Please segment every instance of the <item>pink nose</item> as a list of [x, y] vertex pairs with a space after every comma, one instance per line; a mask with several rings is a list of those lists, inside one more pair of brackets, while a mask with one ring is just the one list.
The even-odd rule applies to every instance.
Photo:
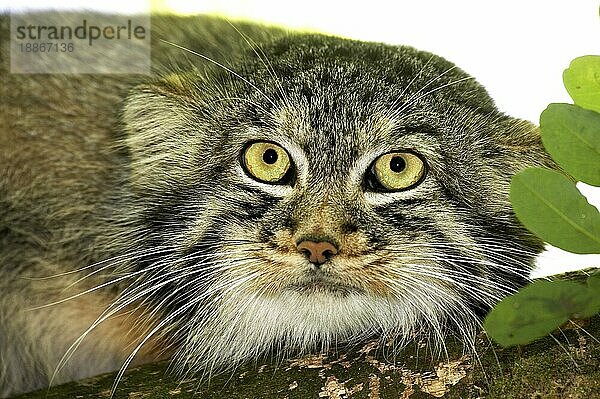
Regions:
[[304, 253], [308, 257], [309, 261], [315, 264], [321, 264], [325, 262], [328, 258], [338, 253], [337, 249], [332, 243], [325, 241], [317, 242], [309, 241], [305, 240], [296, 245], [299, 252]]

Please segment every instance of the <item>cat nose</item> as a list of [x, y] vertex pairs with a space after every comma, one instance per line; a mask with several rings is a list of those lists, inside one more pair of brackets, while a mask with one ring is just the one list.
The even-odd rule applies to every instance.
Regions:
[[328, 241], [321, 241], [317, 242], [305, 240], [297, 244], [297, 248], [299, 252], [303, 253], [308, 258], [311, 263], [319, 265], [323, 263], [332, 256], [337, 254], [338, 250], [335, 245]]

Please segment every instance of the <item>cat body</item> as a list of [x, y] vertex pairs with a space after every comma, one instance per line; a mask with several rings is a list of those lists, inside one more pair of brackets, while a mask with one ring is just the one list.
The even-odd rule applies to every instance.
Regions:
[[[552, 166], [534, 126], [499, 112], [483, 88], [464, 72], [442, 58], [407, 47], [361, 42], [323, 35], [292, 33], [251, 24], [230, 24], [214, 17], [158, 17], [152, 19], [152, 57], [156, 72], [150, 77], [127, 75], [21, 75], [8, 73], [7, 40], [2, 40], [0, 146], [0, 397], [118, 369], [123, 365], [170, 356], [180, 372], [220, 369], [275, 351], [283, 355], [327, 349], [335, 342], [352, 343], [374, 335], [404, 342], [424, 333], [438, 343], [451, 331], [469, 341], [479, 326], [480, 318], [496, 301], [523, 285], [543, 244], [516, 222], [508, 198], [510, 176], [528, 166]], [[8, 36], [8, 18], [1, 18], [2, 37]]]

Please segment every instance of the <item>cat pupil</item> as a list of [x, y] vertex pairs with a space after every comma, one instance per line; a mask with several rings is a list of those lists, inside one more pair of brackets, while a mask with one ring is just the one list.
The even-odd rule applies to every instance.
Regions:
[[393, 172], [398, 173], [402, 172], [405, 168], [406, 167], [406, 163], [402, 157], [398, 156], [395, 156], [391, 158], [390, 163], [390, 168]]
[[273, 149], [267, 149], [263, 154], [263, 161], [268, 164], [273, 164], [277, 161], [278, 157], [278, 156], [277, 152]]

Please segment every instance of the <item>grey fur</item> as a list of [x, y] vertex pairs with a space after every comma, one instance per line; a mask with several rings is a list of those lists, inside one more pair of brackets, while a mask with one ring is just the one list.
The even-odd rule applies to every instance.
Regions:
[[[442, 346], [444, 334], [455, 332], [469, 344], [482, 314], [499, 299], [523, 284], [543, 244], [524, 230], [514, 218], [508, 198], [509, 178], [524, 167], [550, 164], [534, 125], [499, 113], [485, 90], [465, 73], [442, 58], [407, 47], [355, 41], [328, 36], [291, 33], [250, 24], [236, 24], [239, 32], [222, 20], [205, 17], [156, 17], [152, 20], [154, 77], [77, 75], [9, 75], [6, 42], [2, 40], [0, 150], [0, 397], [60, 382], [120, 368], [139, 343], [143, 349], [138, 362], [171, 353], [178, 372], [219, 370], [274, 351], [282, 355], [328, 348], [332, 342], [354, 342], [367, 336], [395, 337], [399, 345], [423, 333]], [[366, 171], [377, 155], [396, 150], [416, 150], [427, 162], [426, 178], [412, 190], [389, 194], [369, 191], [363, 182]], [[251, 140], [272, 140], [288, 150], [296, 169], [293, 186], [271, 186], [251, 180], [240, 166], [240, 151]], [[326, 264], [324, 276], [338, 283], [326, 289], [300, 288], [313, 269], [292, 244], [300, 238], [326, 235], [340, 242], [340, 254]], [[191, 52], [212, 58], [239, 74], [240, 78]], [[1, 18], [2, 39], [8, 36], [8, 20]], [[85, 295], [50, 305], [90, 289]], [[161, 42], [160, 37], [192, 52]], [[111, 317], [127, 311], [131, 316]]]

